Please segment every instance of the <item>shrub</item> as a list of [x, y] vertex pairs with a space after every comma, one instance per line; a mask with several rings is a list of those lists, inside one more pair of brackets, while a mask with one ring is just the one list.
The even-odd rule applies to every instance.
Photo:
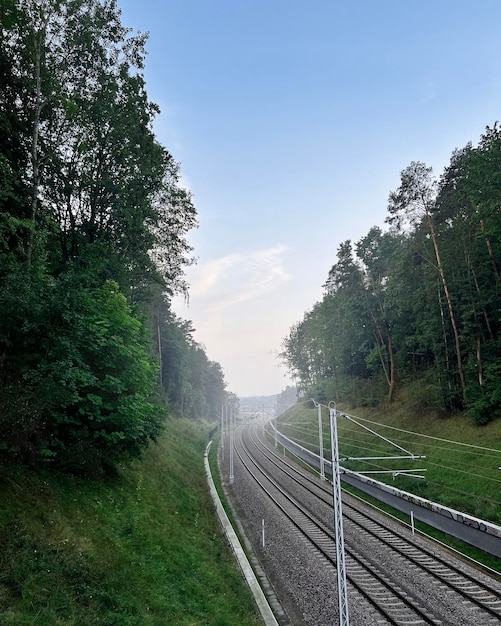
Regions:
[[[4, 320], [3, 337], [5, 358], [1, 393], [4, 408], [0, 414], [0, 430], [4, 449], [17, 453], [25, 462], [43, 461], [73, 470], [100, 471], [125, 455], [137, 456], [150, 439], [156, 439], [161, 429], [162, 419], [160, 407], [150, 401], [156, 385], [157, 369], [149, 350], [146, 332], [140, 320], [135, 317], [116, 283], [109, 281], [96, 289], [80, 285], [77, 276], [70, 273], [58, 279], [46, 278], [26, 295], [17, 294], [17, 308], [14, 314], [15, 297], [9, 304], [12, 316]], [[5, 411], [7, 397], [11, 399], [10, 410]]]

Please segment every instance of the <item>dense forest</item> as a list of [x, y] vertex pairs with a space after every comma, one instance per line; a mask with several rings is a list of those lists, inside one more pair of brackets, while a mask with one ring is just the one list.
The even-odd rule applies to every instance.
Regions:
[[402, 389], [416, 411], [432, 410], [450, 412], [464, 411], [478, 423], [486, 423], [501, 414], [501, 283], [501, 128], [497, 123], [486, 128], [477, 145], [470, 144], [453, 152], [449, 164], [439, 178], [435, 178], [431, 168], [420, 162], [413, 162], [401, 172], [399, 188], [389, 194], [386, 231], [376, 225], [357, 242], [345, 241], [338, 248], [336, 260], [328, 274], [322, 299], [293, 326], [284, 340], [281, 356], [303, 391], [325, 399], [369, 405], [392, 401]]
[[226, 396], [224, 376], [219, 364], [209, 360], [203, 347], [194, 342], [190, 323], [176, 317], [169, 304], [173, 294], [186, 292], [183, 269], [194, 260], [186, 235], [198, 222], [190, 193], [180, 185], [179, 165], [154, 136], [153, 123], [159, 108], [148, 99], [143, 75], [146, 35], [133, 33], [122, 24], [115, 0], [1, 0], [0, 15], [0, 454], [32, 465], [43, 464], [71, 471], [100, 472], [127, 456], [136, 455], [161, 432], [167, 411], [191, 417], [217, 419]]

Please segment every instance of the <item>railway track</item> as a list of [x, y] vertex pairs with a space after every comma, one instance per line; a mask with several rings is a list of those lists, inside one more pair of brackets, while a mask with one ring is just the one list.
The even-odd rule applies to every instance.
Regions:
[[[401, 625], [450, 624], [492, 625], [501, 623], [501, 586], [494, 581], [490, 584], [483, 576], [481, 581], [461, 564], [453, 564], [451, 557], [441, 557], [435, 550], [426, 548], [405, 529], [398, 531], [388, 522], [377, 520], [360, 503], [343, 501], [346, 571], [350, 594], [354, 597], [362, 596], [374, 608], [373, 623]], [[294, 529], [295, 533], [315, 551], [318, 559], [335, 567], [335, 543], [332, 520], [332, 494], [328, 483], [322, 482], [314, 475], [279, 455], [264, 437], [262, 428], [248, 426], [237, 430], [235, 438], [235, 451], [242, 468]]]

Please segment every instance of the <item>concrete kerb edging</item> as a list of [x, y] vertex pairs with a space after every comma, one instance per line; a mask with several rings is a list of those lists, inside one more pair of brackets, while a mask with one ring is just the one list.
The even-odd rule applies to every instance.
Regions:
[[227, 539], [234, 553], [243, 575], [253, 595], [258, 608], [266, 626], [279, 626], [277, 621], [265, 596], [243, 549], [223, 507], [216, 489], [212, 476], [208, 458], [209, 453], [212, 441], [207, 446], [204, 457], [204, 462], [207, 479], [211, 496], [215, 506], [217, 515]]

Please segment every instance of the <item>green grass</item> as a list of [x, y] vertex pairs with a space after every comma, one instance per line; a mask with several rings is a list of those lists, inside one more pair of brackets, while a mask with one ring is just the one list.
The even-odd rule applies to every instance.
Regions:
[[203, 457], [209, 426], [172, 418], [161, 441], [147, 450], [142, 460], [120, 468], [118, 476], [97, 481], [76, 479], [48, 472], [37, 474], [9, 466], [0, 467], [3, 488], [0, 494], [0, 623], [4, 625], [70, 626], [98, 624], [105, 626], [213, 626], [256, 625], [261, 623], [251, 597], [219, 528], [206, 485]]
[[[447, 417], [424, 413], [416, 414], [402, 400], [389, 407], [374, 409], [363, 408], [345, 410], [352, 417], [376, 422], [382, 426], [363, 421], [361, 423], [416, 455], [424, 455], [426, 459], [404, 460], [343, 461], [342, 465], [356, 471], [372, 471], [406, 469], [413, 471], [422, 468], [426, 469], [424, 480], [399, 475], [394, 480], [391, 474], [374, 474], [373, 478], [401, 489], [483, 519], [501, 525], [501, 419], [482, 426], [462, 415]], [[340, 457], [387, 456], [404, 454], [341, 416], [337, 420]], [[309, 403], [298, 403], [280, 418], [282, 432], [318, 453], [318, 418], [317, 409], [309, 408]], [[324, 443], [327, 458], [330, 448], [329, 422], [327, 409], [323, 409]], [[338, 405], [337, 410], [342, 413], [344, 409]], [[458, 549], [466, 549], [463, 543]], [[482, 558], [479, 552], [474, 558]]]

